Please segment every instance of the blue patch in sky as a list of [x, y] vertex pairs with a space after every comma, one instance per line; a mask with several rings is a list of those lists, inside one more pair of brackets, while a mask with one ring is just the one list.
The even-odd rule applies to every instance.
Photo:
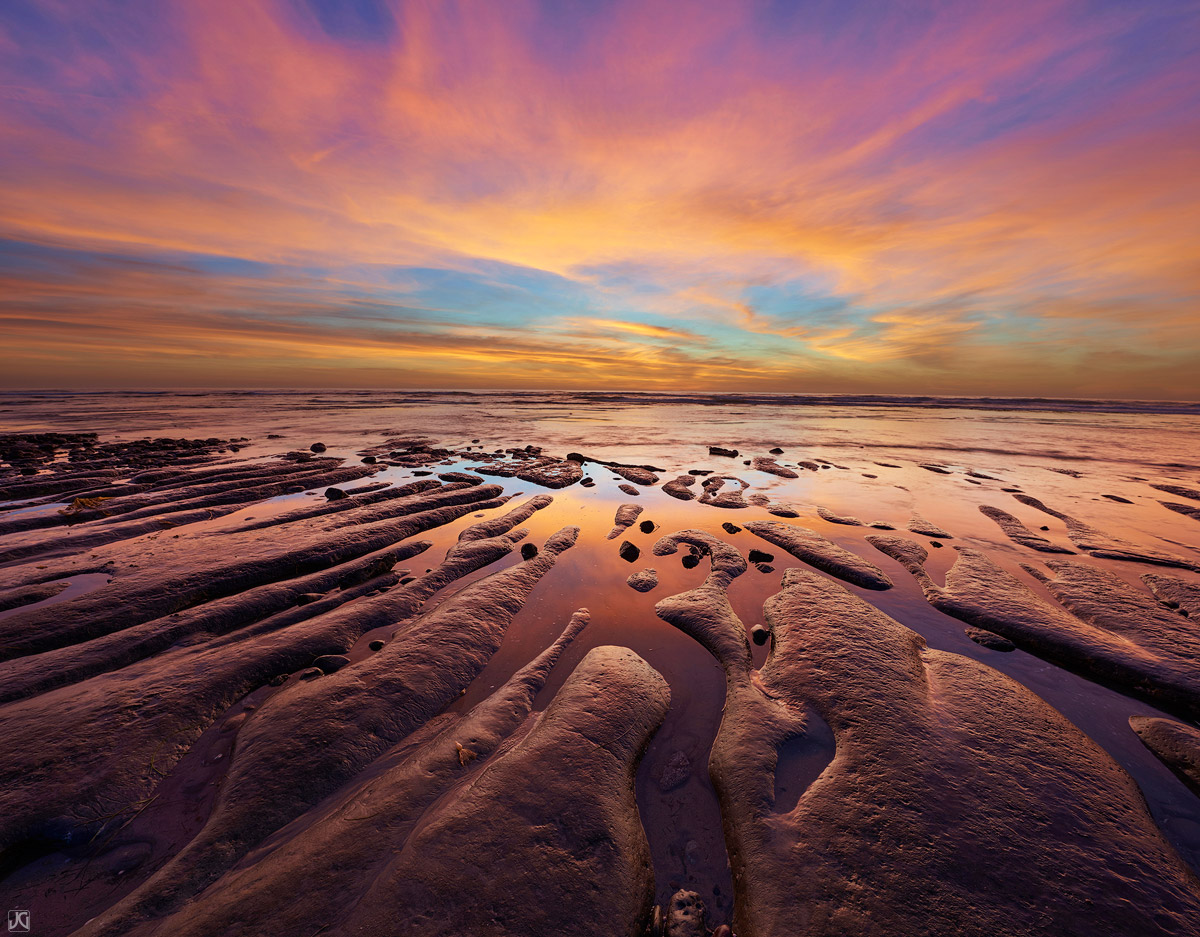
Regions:
[[313, 13], [322, 29], [332, 38], [348, 41], [385, 43], [390, 41], [396, 32], [397, 24], [385, 0], [301, 0], [302, 4]]

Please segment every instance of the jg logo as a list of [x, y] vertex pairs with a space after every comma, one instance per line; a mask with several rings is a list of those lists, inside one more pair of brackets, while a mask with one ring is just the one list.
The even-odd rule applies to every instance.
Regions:
[[9, 933], [26, 933], [30, 932], [30, 911], [26, 910], [9, 910], [7, 922]]

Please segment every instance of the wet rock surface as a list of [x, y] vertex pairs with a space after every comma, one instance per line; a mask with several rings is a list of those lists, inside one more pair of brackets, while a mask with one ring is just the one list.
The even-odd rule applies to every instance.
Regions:
[[868, 560], [841, 547], [809, 529], [798, 525], [764, 521], [752, 521], [745, 525], [747, 530], [783, 549], [798, 559], [839, 578], [867, 588], [879, 590], [891, 588], [892, 583], [888, 576]]
[[743, 492], [748, 486], [744, 480], [733, 476], [714, 475], [704, 479], [701, 486], [700, 503], [719, 508], [738, 509], [747, 507], [747, 503], [743, 497]]
[[897, 560], [913, 574], [932, 606], [969, 624], [1006, 637], [1018, 647], [1101, 682], [1105, 682], [1192, 718], [1200, 714], [1200, 674], [1193, 665], [1200, 648], [1200, 628], [1113, 574], [1081, 562], [1064, 560], [1048, 561], [1054, 575], [1027, 568], [1062, 605], [1050, 603], [981, 552], [963, 547], [945, 576], [945, 586], [938, 586], [925, 570], [928, 553], [920, 544], [898, 537], [871, 535], [866, 540]]
[[606, 539], [615, 539], [636, 522], [643, 509], [641, 505], [633, 504], [622, 504], [617, 509], [614, 519], [614, 525]]
[[1147, 747], [1165, 764], [1195, 793], [1200, 797], [1200, 728], [1166, 719], [1142, 716], [1130, 716], [1130, 725]]
[[[564, 443], [451, 441], [396, 429], [340, 435], [312, 427], [267, 451], [241, 439], [105, 441], [86, 433], [0, 437], [0, 666], [0, 900], [33, 910], [49, 935], [538, 935], [550, 933], [661, 935], [1197, 933], [1197, 878], [1160, 832], [1188, 845], [1188, 803], [1200, 786], [1200, 593], [1184, 511], [1164, 509], [1144, 485], [1189, 503], [1188, 472], [1136, 478], [1142, 493], [1095, 473], [964, 471], [945, 454], [881, 473], [850, 450], [780, 466], [775, 433], [689, 464], [697, 452], [618, 454], [581, 435]], [[1084, 687], [1122, 734], [1081, 714], [1052, 696], [1063, 685]], [[1177, 526], [1154, 539], [1118, 519], [1143, 508]], [[854, 515], [906, 524], [930, 540], [878, 535]], [[1038, 492], [997, 508], [999, 484]], [[859, 485], [873, 500], [842, 497]]]
[[630, 587], [639, 592], [648, 592], [657, 587], [658, 583], [657, 571], [651, 568], [646, 568], [630, 575], [626, 581]]
[[927, 520], [919, 514], [914, 513], [908, 525], [908, 530], [929, 537], [934, 538], [949, 539], [951, 535], [936, 525]]
[[690, 489], [695, 483], [695, 477], [688, 475], [683, 475], [663, 484], [662, 489], [665, 493], [680, 500], [691, 500], [696, 497], [696, 493]]
[[1065, 524], [1069, 536], [1076, 547], [1094, 557], [1118, 559], [1200, 571], [1200, 562], [1165, 551], [1145, 547], [1122, 538], [1112, 536], [1093, 526], [1069, 514], [1048, 506], [1039, 499], [1023, 493], [1015, 493], [1014, 498], [1020, 502], [1057, 518]]
[[1010, 537], [1014, 542], [1040, 552], [1069, 554], [1075, 552], [1068, 548], [1051, 542], [1051, 541], [1032, 532], [1016, 517], [1001, 509], [986, 505], [981, 505], [979, 511], [997, 523], [1006, 535]]
[[[734, 930], [759, 934], [872, 932], [902, 934], [1168, 933], [1188, 927], [1200, 904], [1198, 884], [1155, 827], [1132, 780], [1100, 748], [1020, 684], [966, 658], [927, 649], [920, 637], [814, 572], [790, 570], [765, 611], [775, 636], [773, 653], [761, 673], [761, 692], [751, 683], [744, 710], [728, 714], [711, 763], [731, 820], [727, 825], [735, 871], [743, 870]], [[775, 814], [763, 793], [766, 771], [754, 776], [743, 764], [771, 764], [778, 734], [792, 732], [811, 710], [830, 726], [836, 740], [836, 755], [820, 779], [789, 814]], [[961, 853], [927, 848], [952, 825]], [[783, 709], [774, 720], [751, 718], [757, 709]], [[1017, 855], [1007, 847], [1016, 836], [1025, 844]], [[1009, 897], [1019, 890], [1023, 900], [1015, 907]], [[1044, 834], [1030, 837], [1030, 823]], [[892, 821], [877, 825], [881, 813]]]
[[760, 471], [780, 477], [790, 479], [799, 477], [798, 473], [784, 466], [779, 465], [774, 458], [762, 457], [755, 457], [751, 463], [751, 468], [756, 471]]

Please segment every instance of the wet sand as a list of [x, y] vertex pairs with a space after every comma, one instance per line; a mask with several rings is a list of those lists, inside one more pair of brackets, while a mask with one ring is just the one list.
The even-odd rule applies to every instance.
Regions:
[[[967, 402], [726, 400], [368, 394], [69, 397], [21, 395], [0, 400], [0, 433], [96, 433], [97, 450], [77, 441], [14, 454], [0, 479], [0, 731], [4, 732], [3, 900], [30, 909], [46, 934], [305, 933], [545, 933], [547, 904], [578, 909], [563, 932], [642, 933], [683, 889], [704, 903], [704, 935], [724, 924], [738, 933], [1194, 933], [1200, 901], [1200, 802], [1191, 788], [1200, 700], [1200, 639], [1189, 604], [1200, 591], [1200, 527], [1179, 505], [1200, 487], [1200, 433], [1181, 406], [1024, 405], [970, 410]], [[980, 875], [959, 876], [953, 857], [971, 854]], [[130, 446], [147, 435], [200, 443]]]

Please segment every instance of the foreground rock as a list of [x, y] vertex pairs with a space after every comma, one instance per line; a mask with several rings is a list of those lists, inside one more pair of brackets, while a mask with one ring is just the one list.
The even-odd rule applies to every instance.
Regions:
[[[325, 599], [173, 646], [150, 658], [0, 707], [0, 731], [12, 744], [0, 752], [0, 849], [14, 848], [27, 841], [68, 842], [120, 826], [154, 790], [162, 773], [173, 768], [203, 732], [236, 702], [280, 676], [301, 670], [323, 654], [344, 654], [365, 631], [410, 619], [430, 596], [456, 580], [509, 554], [525, 532], [510, 530], [533, 511], [533, 505], [510, 513], [508, 533], [480, 538], [468, 527], [443, 563], [404, 587], [387, 588], [395, 579], [391, 573]], [[481, 504], [477, 501], [384, 522], [374, 534], [384, 533], [384, 545], [462, 516]], [[357, 548], [372, 542], [371, 524], [354, 529]], [[356, 667], [315, 682], [353, 680]], [[141, 585], [152, 589], [162, 571], [149, 571]], [[429, 544], [415, 543], [417, 553]]]
[[950, 539], [951, 535], [936, 525], [927, 520], [918, 513], [914, 512], [912, 517], [908, 525], [909, 530], [927, 537], [945, 539]]
[[626, 581], [629, 586], [635, 590], [643, 593], [651, 591], [658, 586], [658, 579], [656, 570], [652, 568], [646, 568], [630, 575]]
[[1157, 599], [1168, 607], [1179, 609], [1191, 619], [1200, 620], [1200, 583], [1183, 580], [1175, 577], [1158, 574], [1144, 574], [1141, 578], [1151, 590]]
[[849, 526], [862, 526], [863, 522], [856, 517], [839, 515], [822, 506], [817, 506], [818, 517], [830, 523]]
[[980, 505], [979, 510], [986, 516], [993, 520], [1011, 540], [1021, 545], [1040, 552], [1070, 554], [1074, 552], [1068, 548], [1057, 545], [1030, 530], [1017, 518], [1001, 509], [986, 505]]
[[642, 512], [642, 506], [635, 504], [622, 504], [617, 508], [614, 519], [614, 526], [607, 536], [607, 539], [614, 539], [619, 536], [635, 522]]
[[779, 465], [774, 458], [760, 457], [756, 457], [752, 460], [751, 469], [771, 474], [779, 477], [793, 479], [799, 477], [798, 473], [784, 466]]
[[743, 497], [743, 491], [748, 487], [745, 481], [734, 476], [714, 475], [704, 479], [699, 503], [715, 507], [733, 509], [747, 508], [747, 504]]
[[[761, 673], [753, 671], [744, 631], [724, 595], [736, 566], [719, 575], [716, 562], [706, 586], [659, 603], [658, 614], [704, 644], [725, 667], [726, 709], [712, 752], [709, 769], [721, 801], [736, 894], [734, 931], [756, 937], [791, 937], [796, 934], [993, 935], [1186, 934], [1200, 906], [1196, 879], [1158, 832], [1133, 781], [1092, 741], [1021, 685], [967, 658], [926, 649], [922, 638], [815, 572], [792, 569], [764, 610], [774, 638], [771, 654]], [[780, 745], [805, 737], [818, 722], [831, 728], [836, 743], [829, 764], [790, 811], [775, 809], [775, 773]]]
[[1065, 607], [1049, 603], [980, 552], [963, 547], [945, 576], [945, 586], [938, 586], [923, 569], [929, 554], [921, 545], [903, 538], [873, 535], [866, 540], [898, 561], [917, 579], [927, 600], [936, 608], [967, 623], [1005, 637], [1024, 650], [1104, 684], [1114, 686], [1191, 719], [1200, 714], [1200, 676], [1194, 664], [1200, 652], [1200, 633], [1188, 619], [1170, 610], [1115, 575], [1083, 563], [1064, 560], [1050, 561], [1053, 576], [1030, 569]]
[[1114, 537], [1072, 516], [1048, 506], [1038, 499], [1018, 492], [1014, 497], [1022, 503], [1042, 511], [1063, 521], [1067, 528], [1068, 536], [1077, 547], [1095, 557], [1135, 561], [1200, 571], [1200, 563], [1172, 554], [1143, 547], [1120, 538]]
[[625, 648], [603, 647], [591, 650], [525, 738], [451, 802], [429, 817], [348, 919], [344, 933], [398, 933], [444, 937], [486, 932], [498, 918], [504, 921], [504, 934], [535, 936], [559, 932], [565, 908], [570, 909], [572, 934], [590, 935], [635, 934], [649, 922], [654, 892], [650, 855], [634, 796], [634, 780], [641, 753], [667, 713], [670, 697], [666, 682], [636, 654]]
[[785, 550], [793, 556], [815, 567], [844, 580], [866, 588], [884, 590], [891, 588], [894, 584], [883, 571], [865, 559], [835, 544], [810, 529], [796, 525], [770, 521], [750, 521], [745, 526], [747, 530]]
[[239, 733], [238, 745], [211, 818], [190, 844], [132, 895], [107, 914], [108, 926], [94, 933], [117, 934], [130, 923], [152, 912], [156, 917], [198, 893], [267, 836], [308, 811], [394, 744], [440, 712], [479, 674], [500, 645], [512, 617], [521, 609], [531, 590], [554, 565], [558, 554], [572, 546], [578, 531], [570, 527], [552, 536], [539, 556], [468, 585], [429, 612], [406, 625], [378, 653], [315, 682], [293, 681], [273, 695]]
[[680, 500], [692, 500], [697, 496], [690, 489], [695, 483], [695, 477], [688, 475], [682, 475], [663, 484], [662, 489], [665, 493]]
[[1165, 764], [1196, 794], [1200, 797], [1200, 729], [1164, 718], [1133, 716], [1129, 720], [1130, 725], [1149, 749]]
[[[228, 873], [186, 909], [136, 933], [190, 936], [231, 932], [253, 920], [255, 937], [290, 937], [297, 934], [484, 934], [495, 916], [503, 916], [505, 935], [551, 934], [550, 923], [569, 905], [589, 914], [577, 929], [582, 934], [608, 934], [615, 919], [624, 933], [633, 933], [647, 921], [652, 893], [647, 850], [633, 798], [632, 781], [641, 752], [666, 711], [669, 697], [664, 681], [642, 661], [626, 649], [598, 648], [587, 655], [542, 717], [529, 716], [533, 701], [558, 657], [587, 620], [580, 612], [556, 642], [465, 716], [445, 714], [379, 761], [375, 772], [340, 790], [302, 824], [294, 825], [256, 856], [256, 862]], [[320, 881], [320, 888], [295, 889], [298, 876]], [[488, 876], [476, 876], [478, 866], [490, 869]]]

